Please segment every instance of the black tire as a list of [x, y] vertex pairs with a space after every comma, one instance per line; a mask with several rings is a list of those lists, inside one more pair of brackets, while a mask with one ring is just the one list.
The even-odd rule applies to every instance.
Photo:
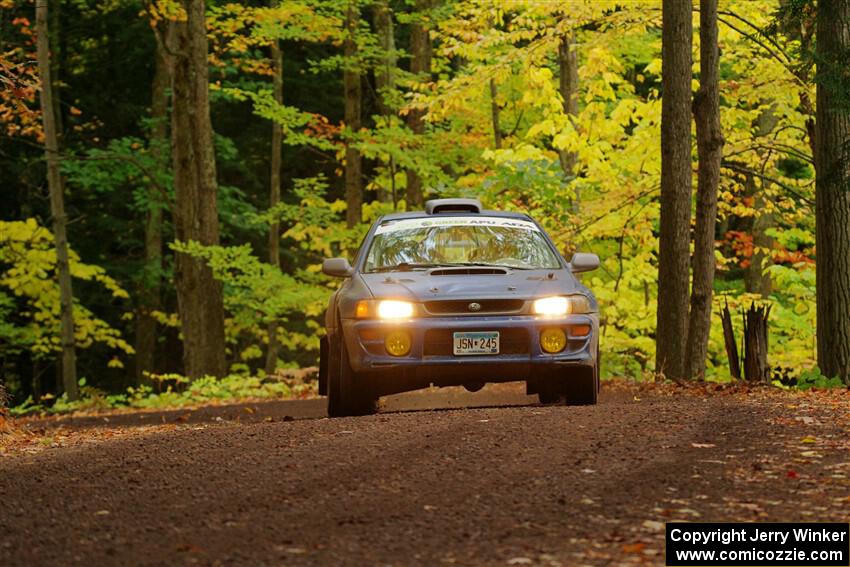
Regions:
[[373, 414], [377, 411], [377, 397], [372, 393], [364, 376], [356, 374], [351, 368], [347, 351], [344, 340], [341, 336], [329, 341], [328, 374], [328, 403], [327, 410], [329, 417], [340, 417]]
[[596, 376], [597, 392], [601, 392], [601, 353], [598, 345], [597, 347], [596, 356], [596, 364], [594, 368], [595, 374]]
[[566, 405], [596, 405], [598, 401], [599, 386], [598, 371], [598, 366], [575, 369], [565, 381]]
[[328, 371], [329, 345], [328, 337], [326, 335], [320, 339], [320, 356], [318, 382], [318, 391], [319, 395], [327, 396], [328, 392]]
[[539, 403], [547, 405], [562, 403], [564, 398], [563, 394], [551, 388], [544, 388], [538, 394]]

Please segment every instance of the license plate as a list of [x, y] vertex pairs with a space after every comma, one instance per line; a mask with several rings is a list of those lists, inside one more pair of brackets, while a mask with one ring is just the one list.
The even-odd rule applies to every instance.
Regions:
[[499, 354], [499, 331], [486, 332], [453, 332], [453, 352], [455, 356], [472, 355], [490, 355]]

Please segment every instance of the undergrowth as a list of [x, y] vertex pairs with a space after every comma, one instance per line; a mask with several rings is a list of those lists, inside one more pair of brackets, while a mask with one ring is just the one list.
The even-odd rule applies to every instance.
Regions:
[[276, 399], [302, 396], [312, 392], [313, 385], [302, 378], [285, 378], [258, 376], [230, 375], [220, 378], [209, 376], [193, 380], [178, 374], [148, 375], [152, 384], [129, 388], [122, 394], [108, 394], [97, 388], [88, 385], [84, 378], [80, 379], [80, 400], [69, 401], [64, 394], [57, 398], [47, 395], [37, 401], [30, 397], [21, 404], [9, 409], [11, 415], [21, 415], [35, 413], [64, 413], [125, 408], [148, 409], [181, 407], [213, 402], [234, 401], [250, 398]]

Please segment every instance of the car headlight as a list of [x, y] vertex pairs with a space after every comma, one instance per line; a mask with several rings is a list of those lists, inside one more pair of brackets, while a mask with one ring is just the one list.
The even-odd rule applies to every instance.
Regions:
[[587, 298], [583, 296], [554, 296], [537, 299], [533, 302], [533, 312], [538, 315], [551, 316], [567, 315], [573, 313], [585, 313], [589, 311], [589, 302]]
[[362, 300], [357, 303], [355, 313], [356, 318], [371, 318], [376, 317], [382, 319], [402, 319], [411, 318], [414, 314], [414, 307], [413, 303], [407, 301], [393, 300]]
[[413, 304], [407, 301], [389, 300], [383, 300], [378, 303], [377, 313], [379, 318], [384, 319], [391, 319], [410, 318], [413, 314]]

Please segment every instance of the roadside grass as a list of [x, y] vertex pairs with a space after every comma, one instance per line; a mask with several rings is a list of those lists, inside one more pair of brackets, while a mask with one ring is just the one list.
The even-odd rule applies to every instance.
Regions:
[[99, 389], [89, 386], [83, 377], [80, 381], [80, 400], [69, 401], [64, 395], [58, 398], [48, 395], [36, 400], [30, 397], [22, 403], [9, 409], [11, 416], [21, 416], [37, 414], [61, 414], [84, 413], [113, 410], [171, 409], [210, 404], [231, 403], [259, 399], [295, 399], [312, 397], [315, 393], [315, 367], [282, 372], [274, 375], [247, 376], [240, 374], [234, 374], [219, 378], [208, 376], [194, 380], [177, 374], [149, 375], [150, 385], [128, 388], [123, 394], [109, 394]]

